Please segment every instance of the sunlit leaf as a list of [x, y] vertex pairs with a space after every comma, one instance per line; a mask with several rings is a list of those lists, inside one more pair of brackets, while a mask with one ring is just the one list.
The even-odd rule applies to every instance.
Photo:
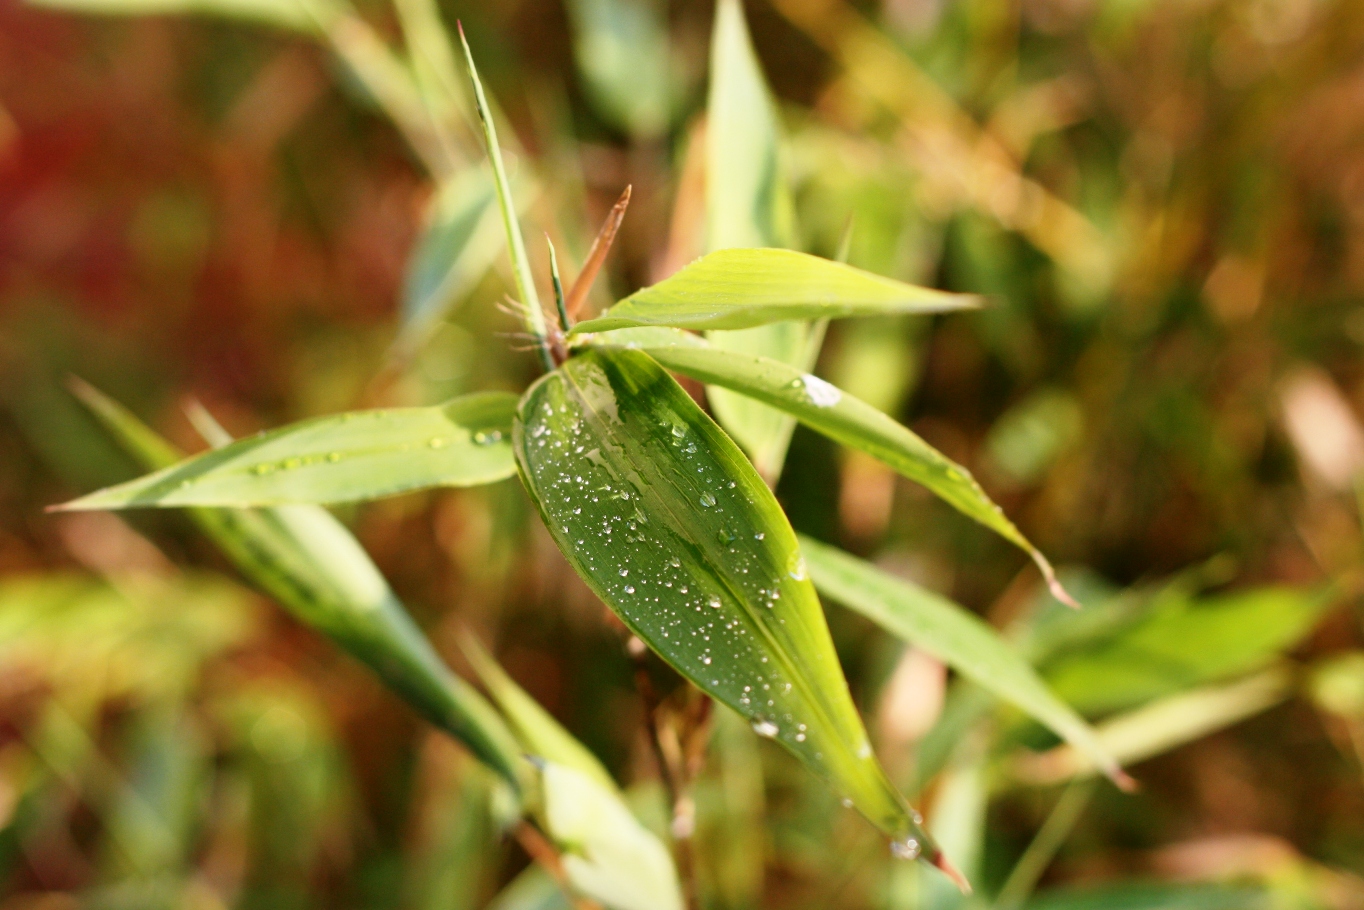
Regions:
[[[303, 622], [318, 629], [367, 666], [432, 724], [454, 736], [517, 789], [524, 766], [514, 739], [492, 705], [448, 670], [355, 538], [325, 509], [315, 506], [289, 506], [263, 510], [191, 509], [188, 513], [244, 574]], [[136, 458], [153, 468], [177, 461], [183, 455], [115, 402], [83, 384], [76, 390], [88, 407]]]
[[[1103, 722], [1096, 729], [1098, 739], [1104, 750], [1125, 764], [1134, 764], [1229, 726], [1263, 711], [1286, 698], [1291, 691], [1291, 673], [1282, 665], [1229, 684], [1198, 688], [1161, 699]], [[1093, 759], [1069, 746], [1062, 746], [1042, 754], [1026, 754], [1015, 762], [1015, 776], [1030, 783], [1045, 784], [1096, 773]]]
[[606, 788], [593, 776], [550, 761], [543, 766], [542, 785], [545, 808], [545, 826], [555, 841], [563, 846], [562, 865], [574, 889], [614, 910], [682, 910], [684, 903], [671, 857], [659, 840], [633, 817], [614, 787]]
[[510, 429], [517, 398], [507, 393], [481, 393], [461, 397], [438, 406], [356, 412], [311, 419], [257, 435], [194, 457], [144, 477], [100, 491], [63, 505], [62, 509], [109, 509], [203, 505], [240, 507], [292, 503], [330, 503], [371, 499], [433, 486], [473, 486], [512, 477], [515, 467], [510, 445]]
[[[794, 211], [781, 123], [750, 38], [741, 3], [736, 0], [721, 0], [716, 7], [710, 55], [710, 81], [707, 107], [705, 189], [707, 251], [746, 247], [790, 247], [794, 245]], [[721, 388], [708, 389], [709, 400], [718, 420], [752, 458], [760, 473], [772, 483], [780, 473], [794, 425], [790, 417]], [[744, 330], [734, 334], [712, 334], [712, 343], [724, 349], [763, 355], [808, 369], [808, 326], [799, 322], [785, 322]]]
[[925, 486], [958, 510], [1024, 549], [1034, 560], [1053, 589], [1058, 589], [1051, 565], [984, 492], [967, 470], [956, 464], [892, 418], [813, 375], [771, 359], [716, 350], [681, 332], [641, 334], [641, 329], [595, 337], [594, 345], [617, 345], [644, 350], [668, 368], [711, 384], [720, 385], [750, 396], [792, 415], [805, 425], [845, 445], [866, 452], [911, 479]]
[[559, 547], [586, 582], [639, 637], [700, 688], [746, 717], [757, 732], [782, 744], [910, 853], [921, 846], [930, 861], [938, 855], [876, 762], [838, 664], [824, 619], [790, 526], [775, 499], [743, 455], [658, 364], [638, 351], [583, 351], [532, 387], [520, 406], [514, 444], [523, 479]]
[[668, 278], [621, 301], [596, 318], [574, 326], [574, 335], [637, 326], [668, 326], [691, 329], [738, 329], [795, 319], [940, 312], [976, 306], [977, 298], [914, 286], [866, 272], [844, 264], [795, 251], [765, 248], [720, 250], [707, 255]]
[[929, 653], [974, 682], [1037, 719], [1073, 745], [1118, 782], [1125, 779], [1117, 763], [1081, 717], [1049, 690], [1032, 667], [984, 621], [943, 597], [888, 574], [866, 562], [802, 536], [800, 543], [812, 580], [821, 593], [853, 609], [889, 631]]
[[602, 787], [619, 795], [616, 783], [597, 758], [514, 681], [470, 634], [462, 639], [463, 648], [483, 684], [507, 718], [526, 752], [591, 777]]
[[1176, 591], [1170, 596], [1156, 598], [1149, 613], [1097, 645], [1064, 653], [1046, 665], [1045, 675], [1053, 690], [1085, 714], [1121, 709], [1195, 685], [1235, 676], [1265, 666], [1308, 634], [1335, 600], [1330, 589], [1272, 586], [1200, 598]]

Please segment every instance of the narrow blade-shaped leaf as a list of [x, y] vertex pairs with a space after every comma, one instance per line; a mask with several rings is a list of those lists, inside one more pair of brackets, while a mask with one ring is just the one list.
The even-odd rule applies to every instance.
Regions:
[[708, 254], [665, 280], [639, 291], [603, 312], [599, 317], [576, 325], [573, 332], [579, 334], [638, 326], [669, 326], [691, 329], [739, 329], [796, 319], [944, 312], [978, 306], [978, 298], [906, 284], [827, 259], [790, 250], [761, 248], [722, 250]]
[[[786, 165], [782, 125], [753, 47], [740, 0], [722, 0], [717, 5], [712, 37], [706, 138], [706, 248], [711, 251], [745, 247], [791, 247], [794, 242], [794, 207]], [[781, 471], [794, 424], [790, 417], [722, 388], [710, 388], [707, 395], [718, 420], [752, 457], [761, 474], [773, 485]], [[808, 327], [800, 322], [771, 324], [730, 334], [714, 334], [711, 342], [724, 349], [757, 354], [804, 366], [808, 350]]]
[[[1196, 688], [1157, 700], [1134, 710], [1110, 718], [1097, 727], [1097, 734], [1105, 749], [1127, 763], [1137, 763], [1232, 725], [1261, 712], [1284, 700], [1292, 692], [1292, 673], [1288, 666], [1281, 664], [1231, 683]], [[1050, 784], [1073, 777], [1092, 775], [1096, 769], [1092, 757], [1067, 744], [1043, 753], [1025, 753], [1014, 762], [1014, 774], [1021, 780], [1036, 784]]]
[[116, 509], [142, 507], [225, 506], [239, 507], [296, 503], [331, 503], [371, 499], [427, 487], [480, 485], [511, 477], [516, 471], [510, 445], [510, 429], [517, 398], [509, 393], [480, 393], [461, 397], [439, 406], [363, 411], [312, 419], [247, 438], [189, 459], [139, 479], [102, 490], [59, 507], [63, 509]]
[[1054, 570], [1043, 554], [1023, 535], [966, 470], [929, 445], [916, 434], [877, 409], [806, 372], [771, 359], [716, 350], [699, 343], [682, 333], [641, 335], [638, 329], [628, 334], [601, 336], [594, 344], [621, 344], [646, 351], [664, 366], [707, 383], [721, 385], [785, 411], [809, 427], [845, 445], [864, 451], [935, 493], [959, 511], [1011, 541], [1030, 555], [1055, 593], [1069, 601], [1056, 580]]
[[535, 384], [522, 401], [514, 431], [514, 445], [522, 477], [557, 544], [590, 587], [659, 655], [701, 688], [748, 719], [756, 731], [781, 743], [886, 833], [934, 861], [939, 855], [875, 760], [840, 669], [814, 589], [809, 582], [793, 532], [777, 502], [742, 453], [655, 361], [640, 352], [587, 350]]
[[89, 14], [125, 15], [203, 14], [244, 20], [275, 27], [310, 32], [336, 18], [343, 7], [331, 0], [293, 0], [287, 3], [276, 0], [30, 0], [34, 5]]
[[1092, 728], [1073, 710], [1047, 688], [1034, 669], [984, 621], [939, 595], [889, 575], [866, 562], [803, 536], [799, 541], [814, 583], [821, 593], [853, 609], [898, 636], [929, 653], [984, 688], [1028, 713], [1080, 750], [1116, 781], [1126, 786], [1128, 780], [1115, 761], [1100, 744]]
[[[480, 695], [448, 670], [352, 534], [325, 509], [315, 506], [290, 506], [265, 510], [191, 509], [189, 515], [247, 577], [303, 622], [318, 629], [367, 666], [427, 720], [456, 738], [519, 791], [525, 766], [513, 736], [492, 706]], [[153, 468], [175, 462], [184, 455], [115, 402], [88, 386], [77, 385], [77, 394], [113, 435], [147, 466]]]
[[526, 751], [531, 754], [575, 770], [594, 779], [604, 788], [617, 792], [617, 785], [609, 773], [596, 757], [508, 675], [472, 635], [466, 635], [462, 641], [463, 649], [480, 680], [509, 721]]

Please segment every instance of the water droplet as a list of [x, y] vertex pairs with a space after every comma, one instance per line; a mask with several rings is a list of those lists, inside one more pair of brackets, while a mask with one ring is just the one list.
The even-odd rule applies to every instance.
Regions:
[[711, 595], [708, 601], [709, 606], [717, 609], [721, 607], [722, 603], [721, 598], [716, 595]]
[[707, 508], [714, 506], [716, 503], [716, 498], [708, 491], [702, 493], [699, 499], [701, 506]]
[[673, 436], [680, 439], [686, 435], [686, 429], [680, 425], [672, 425], [671, 432]]
[[761, 541], [765, 539], [765, 532], [758, 532], [754, 534], [754, 539]]
[[302, 459], [296, 456], [285, 459], [280, 466], [284, 469], [289, 470], [299, 467], [302, 463]]
[[842, 392], [836, 387], [827, 382], [812, 375], [807, 374], [803, 378], [802, 383], [809, 401], [817, 407], [826, 408], [834, 406], [841, 400]]
[[442, 449], [447, 443], [445, 439], [441, 437], [432, 437], [428, 442], [429, 447], [432, 449]]
[[752, 728], [755, 733], [765, 738], [774, 738], [779, 732], [778, 726], [770, 720], [762, 719], [757, 719], [752, 724]]
[[726, 528], [720, 528], [717, 532], [717, 539], [724, 544], [729, 544], [733, 543], [737, 536], [730, 530]]
[[921, 852], [921, 846], [917, 840], [913, 838], [907, 837], [906, 838], [892, 841], [890, 847], [892, 855], [898, 859], [905, 860], [913, 860], [918, 858]]
[[[479, 430], [474, 433], [472, 438], [475, 444], [483, 446], [490, 445], [499, 442], [502, 438], [502, 433], [498, 430], [487, 431]], [[533, 437], [538, 437], [542, 435], [546, 432], [547, 428], [542, 425], [537, 425], [532, 432]]]
[[276, 470], [276, 465], [269, 463], [259, 463], [251, 468], [252, 473], [259, 476], [270, 474]]
[[335, 463], [341, 461], [342, 455], [338, 452], [332, 452], [327, 454], [326, 458], [328, 462]]
[[807, 571], [806, 564], [802, 556], [796, 552], [788, 562], [788, 573], [792, 579], [799, 581], [807, 579]]
[[851, 809], [855, 806], [853, 800], [847, 797], [843, 797], [841, 800], [841, 805], [845, 808]]
[[[631, 594], [635, 593], [635, 589], [632, 585], [627, 585], [624, 589], [627, 594]], [[665, 635], [666, 638], [666, 632]]]
[[629, 573], [628, 569], [623, 568], [619, 572], [620, 577], [627, 577]]

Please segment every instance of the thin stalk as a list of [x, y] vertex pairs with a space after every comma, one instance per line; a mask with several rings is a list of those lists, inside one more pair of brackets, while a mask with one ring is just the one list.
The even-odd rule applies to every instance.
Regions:
[[568, 293], [566, 308], [570, 316], [577, 317], [608, 254], [627, 210], [632, 194], [632, 186], [627, 186], [607, 216], [588, 253], [582, 269]]
[[502, 215], [516, 285], [521, 299], [523, 320], [537, 347], [542, 363], [548, 372], [556, 368], [549, 349], [547, 327], [534, 281], [516, 210], [488, 103], [461, 23], [458, 28], [462, 48], [473, 86], [476, 105], [483, 131]]
[[1043, 825], [1016, 864], [998, 894], [994, 906], [996, 910], [1018, 910], [1029, 897], [1044, 872], [1080, 818], [1093, 793], [1095, 781], [1087, 779], [1071, 783], [1062, 794]]

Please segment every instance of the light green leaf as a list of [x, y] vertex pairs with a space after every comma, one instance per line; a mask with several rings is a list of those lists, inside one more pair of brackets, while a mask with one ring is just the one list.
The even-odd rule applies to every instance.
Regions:
[[940, 312], [977, 306], [977, 298], [909, 285], [815, 256], [786, 249], [726, 249], [708, 254], [667, 279], [631, 295], [593, 319], [574, 326], [573, 335], [639, 326], [668, 326], [690, 329], [739, 329], [798, 319]]
[[640, 638], [700, 688], [747, 718], [757, 732], [778, 741], [890, 836], [907, 845], [912, 838], [931, 862], [939, 855], [875, 760], [840, 669], [814, 589], [808, 581], [793, 532], [774, 497], [739, 450], [657, 363], [637, 351], [582, 351], [531, 388], [522, 401], [514, 431], [514, 445], [522, 477], [555, 541], [584, 580]]
[[[1055, 593], [1062, 595], [1051, 564], [986, 494], [966, 469], [956, 464], [892, 418], [813, 375], [771, 359], [716, 350], [696, 342], [682, 333], [642, 335], [635, 329], [630, 334], [612, 333], [595, 338], [593, 344], [623, 346], [642, 349], [668, 368], [705, 382], [726, 387], [789, 413], [804, 424], [844, 445], [864, 451], [932, 491], [959, 511], [1016, 544], [1030, 555]], [[655, 344], [670, 339], [678, 343]]]
[[339, 15], [342, 5], [331, 0], [29, 0], [33, 5], [88, 14], [133, 15], [200, 14], [242, 19], [276, 27], [311, 32], [332, 21]]
[[409, 354], [424, 341], [455, 304], [467, 294], [493, 265], [503, 246], [494, 185], [482, 168], [467, 168], [441, 184], [432, 200], [425, 227], [410, 258], [404, 280], [402, 303], [402, 329], [395, 346], [400, 353]]
[[[722, 0], [717, 4], [712, 37], [706, 137], [706, 247], [711, 251], [745, 247], [791, 247], [794, 243], [794, 211], [781, 123], [753, 47], [740, 0]], [[707, 390], [711, 405], [719, 421], [752, 457], [761, 474], [773, 485], [781, 472], [794, 423], [789, 417], [721, 388]], [[710, 341], [722, 349], [758, 354], [808, 368], [808, 327], [799, 322], [767, 325], [731, 334], [713, 334]]]
[[376, 498], [434, 486], [472, 486], [501, 480], [516, 473], [509, 439], [516, 398], [508, 393], [482, 393], [464, 396], [438, 406], [367, 411], [311, 419], [251, 437], [191, 458], [144, 477], [82, 497], [59, 508], [75, 510], [212, 505], [240, 507], [292, 503], [332, 503]]
[[[303, 622], [318, 629], [367, 666], [426, 719], [465, 744], [479, 758], [519, 791], [524, 764], [513, 737], [493, 707], [447, 669], [365, 552], [346, 528], [323, 508], [314, 506], [291, 506], [265, 510], [191, 509], [189, 514], [241, 571]], [[177, 461], [183, 455], [118, 404], [87, 385], [75, 389], [84, 403], [136, 458], [152, 468]]]
[[[1104, 750], [1126, 764], [1135, 764], [1234, 724], [1263, 711], [1284, 700], [1291, 692], [1292, 674], [1286, 666], [1277, 666], [1229, 684], [1198, 688], [1161, 699], [1110, 719], [1097, 726], [1097, 736]], [[1014, 766], [1014, 775], [1020, 780], [1034, 784], [1047, 784], [1096, 773], [1092, 758], [1067, 745], [1040, 754], [1028, 753], [1019, 757]]]
[[616, 783], [597, 758], [542, 707], [504, 671], [472, 635], [465, 635], [461, 641], [463, 649], [478, 676], [508, 720], [525, 750], [531, 754], [591, 777], [602, 787], [620, 796]]
[[885, 573], [866, 562], [802, 536], [799, 542], [815, 586], [826, 596], [857, 611], [885, 629], [929, 653], [984, 688], [1036, 718], [1084, 754], [1124, 787], [1128, 781], [1111, 754], [1104, 748], [1089, 725], [1047, 687], [1032, 667], [988, 624], [946, 598]]
[[605, 788], [595, 777], [550, 761], [543, 766], [542, 779], [547, 833], [563, 848], [562, 867], [574, 889], [614, 910], [683, 910], [681, 891], [671, 857], [659, 840], [633, 817], [615, 788]]
[[574, 910], [572, 903], [556, 881], [539, 865], [531, 864], [499, 893], [485, 910]]
[[1155, 600], [1152, 612], [1098, 645], [1062, 655], [1046, 665], [1045, 675], [1053, 690], [1083, 713], [1092, 714], [1121, 709], [1195, 685], [1236, 676], [1265, 666], [1311, 631], [1334, 600], [1332, 589], [1272, 586], [1201, 598], [1177, 591]]

